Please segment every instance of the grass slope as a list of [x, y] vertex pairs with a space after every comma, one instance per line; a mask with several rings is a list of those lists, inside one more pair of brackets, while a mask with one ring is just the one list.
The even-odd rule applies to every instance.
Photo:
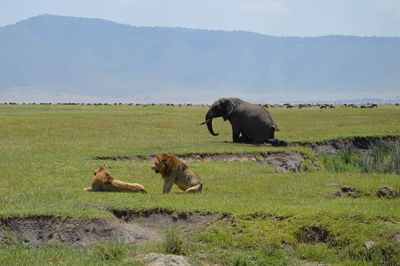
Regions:
[[[221, 134], [217, 137], [211, 136], [205, 128], [194, 124], [203, 121], [207, 108], [199, 106], [187, 107], [154, 106], [150, 107], [118, 106], [50, 106], [28, 105], [8, 106], [0, 105], [0, 216], [20, 216], [45, 214], [84, 217], [112, 217], [109, 208], [165, 208], [188, 211], [193, 210], [231, 213], [230, 218], [198, 233], [187, 236], [190, 246], [188, 253], [194, 260], [228, 264], [288, 264], [301, 263], [300, 258], [336, 264], [390, 264], [398, 258], [399, 248], [393, 237], [400, 229], [399, 199], [386, 200], [377, 198], [374, 193], [379, 186], [400, 187], [398, 175], [316, 171], [304, 173], [274, 173], [272, 166], [253, 163], [196, 162], [188, 164], [203, 177], [205, 185], [202, 195], [161, 195], [162, 179], [150, 170], [150, 163], [122, 161], [98, 161], [95, 156], [124, 156], [149, 155], [163, 152], [179, 154], [200, 152], [221, 153], [257, 152], [275, 148], [264, 145], [233, 144], [225, 142], [231, 140], [230, 124], [214, 119], [214, 129]], [[281, 131], [276, 134], [278, 138], [290, 141], [315, 141], [354, 136], [368, 136], [399, 135], [400, 107], [385, 106], [378, 109], [356, 109], [340, 108], [325, 110], [313, 108], [299, 110], [275, 108], [269, 109]], [[0, 252], [0, 262], [22, 264], [34, 258], [43, 263], [87, 264], [89, 258], [97, 264], [114, 262], [118, 264], [135, 252], [161, 250], [158, 244], [142, 247], [129, 247], [117, 244], [103, 243], [79, 250], [61, 245], [50, 246], [35, 251], [19, 245], [4, 247]], [[81, 190], [91, 184], [93, 169], [104, 164], [110, 167], [114, 177], [129, 182], [142, 183], [150, 194], [87, 193]], [[329, 238], [310, 244], [302, 238], [304, 229], [312, 226], [327, 229]], [[358, 188], [367, 195], [360, 198], [335, 198], [331, 195], [338, 190], [331, 183]], [[371, 239], [377, 245], [371, 250], [366, 250], [364, 242]], [[107, 255], [107, 250], [114, 250], [117, 255]], [[289, 148], [304, 152], [304, 148]], [[76, 261], [71, 260], [70, 256], [77, 257]], [[60, 250], [59, 255], [54, 255], [56, 250]]]

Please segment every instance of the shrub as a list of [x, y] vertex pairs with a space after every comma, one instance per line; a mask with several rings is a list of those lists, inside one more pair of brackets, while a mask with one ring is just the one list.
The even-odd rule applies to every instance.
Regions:
[[183, 232], [177, 227], [173, 226], [171, 226], [166, 229], [165, 233], [165, 237], [163, 245], [164, 248], [164, 252], [177, 255], [183, 255], [186, 253], [185, 250], [185, 244]]

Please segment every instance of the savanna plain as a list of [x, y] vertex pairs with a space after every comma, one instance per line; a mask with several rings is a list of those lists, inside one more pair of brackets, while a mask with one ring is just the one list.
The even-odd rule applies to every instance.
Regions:
[[[138, 264], [142, 263], [133, 259], [136, 255], [148, 253], [175, 253], [187, 256], [196, 265], [218, 264], [231, 265], [400, 265], [400, 197], [378, 197], [376, 190], [384, 186], [400, 191], [399, 173], [395, 171], [366, 171], [356, 166], [357, 156], [332, 155], [328, 157], [317, 156], [305, 145], [291, 145], [287, 147], [272, 147], [268, 145], [232, 144], [230, 123], [215, 118], [212, 125], [219, 136], [211, 136], [205, 126], [195, 125], [203, 120], [208, 106], [136, 106], [0, 105], [0, 265], [32, 265], [63, 264], [67, 265]], [[400, 136], [400, 106], [383, 105], [375, 109], [348, 108], [339, 106], [328, 110], [314, 107], [300, 109], [268, 108], [280, 130], [275, 136], [291, 143], [310, 143], [361, 136], [368, 137]], [[172, 217], [168, 225], [153, 229], [162, 236], [159, 240], [135, 244], [102, 239], [81, 245], [59, 241], [44, 241], [35, 247], [13, 232], [11, 221], [54, 219], [65, 219], [118, 221], [124, 211], [134, 213], [137, 220], [151, 218], [150, 213]], [[191, 154], [257, 154], [265, 152], [295, 152], [313, 160], [313, 165], [305, 164], [301, 170], [294, 172], [277, 172], [273, 165], [254, 162], [197, 161], [186, 163], [202, 177], [204, 187], [202, 194], [178, 194], [176, 186], [168, 196], [161, 194], [163, 182], [160, 175], [150, 170], [151, 158], [160, 153], [174, 154], [181, 157]], [[106, 165], [115, 178], [145, 186], [149, 194], [85, 192], [83, 188], [90, 186], [94, 169]], [[209, 216], [209, 221], [195, 228], [174, 226], [174, 221], [189, 217], [193, 214]], [[342, 187], [357, 188], [348, 196], [334, 196]], [[332, 167], [338, 160], [344, 165]], [[135, 158], [149, 158], [149, 160], [135, 160]]]

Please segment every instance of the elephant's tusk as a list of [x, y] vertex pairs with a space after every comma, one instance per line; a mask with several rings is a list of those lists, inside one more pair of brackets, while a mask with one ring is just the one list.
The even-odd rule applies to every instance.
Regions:
[[211, 121], [211, 118], [201, 123], [197, 123], [197, 125], [203, 125]]

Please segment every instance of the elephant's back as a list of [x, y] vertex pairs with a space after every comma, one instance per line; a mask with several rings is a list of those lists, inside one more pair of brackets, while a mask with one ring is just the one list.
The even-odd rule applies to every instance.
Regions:
[[238, 109], [236, 118], [240, 125], [240, 130], [249, 138], [256, 142], [263, 142], [270, 138], [274, 138], [274, 132], [278, 129], [274, 121], [268, 111], [262, 106], [257, 105], [253, 104], [245, 105]]
[[245, 102], [245, 103], [238, 107], [237, 109], [237, 113], [239, 117], [243, 117], [245, 119], [250, 122], [252, 121], [254, 123], [259, 126], [262, 125], [269, 126], [267, 127], [275, 126], [275, 123], [267, 109], [261, 105], [253, 104]]

